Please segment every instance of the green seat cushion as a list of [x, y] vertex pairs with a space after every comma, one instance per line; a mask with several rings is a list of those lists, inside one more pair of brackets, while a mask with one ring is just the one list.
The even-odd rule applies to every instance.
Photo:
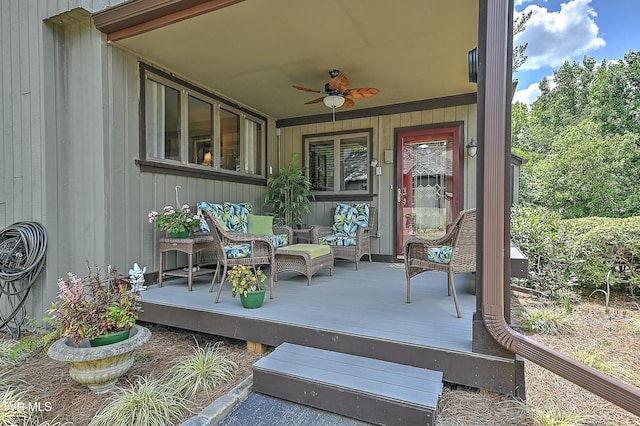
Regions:
[[264, 216], [258, 215], [248, 214], [248, 232], [255, 235], [260, 236], [268, 236], [273, 235], [273, 231], [272, 227], [273, 221], [273, 216]]
[[331, 249], [328, 245], [306, 244], [293, 244], [295, 245], [286, 246], [281, 248], [282, 250], [293, 251], [300, 251], [308, 254], [310, 258], [314, 258], [325, 255], [330, 253]]

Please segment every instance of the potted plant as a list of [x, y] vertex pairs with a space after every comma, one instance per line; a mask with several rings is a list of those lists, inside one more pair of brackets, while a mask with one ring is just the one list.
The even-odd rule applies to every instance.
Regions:
[[[89, 387], [95, 393], [104, 393], [110, 391], [119, 377], [126, 373], [134, 362], [133, 351], [149, 340], [152, 334], [148, 329], [135, 323], [141, 310], [141, 305], [138, 293], [129, 289], [129, 279], [120, 276], [114, 268], [110, 268], [107, 277], [103, 279], [96, 267], [95, 272], [90, 270], [89, 276], [83, 280], [70, 272], [67, 279], [58, 279], [58, 300], [53, 303], [49, 312], [59, 327], [61, 338], [50, 347], [47, 353], [53, 359], [70, 363], [69, 372], [72, 379]], [[122, 341], [112, 342], [115, 335]]]
[[300, 156], [299, 154], [294, 154], [288, 166], [280, 168], [277, 176], [271, 177], [267, 180], [267, 189], [263, 199], [263, 204], [274, 213], [275, 217], [274, 222], [275, 225], [285, 225], [295, 228], [302, 223], [302, 213], [310, 213], [310, 199], [314, 197], [308, 177], [303, 173], [303, 169], [296, 164]]
[[255, 268], [251, 266], [243, 265], [236, 265], [229, 271], [228, 280], [232, 285], [232, 297], [239, 295], [242, 305], [246, 308], [258, 308], [262, 305], [265, 296], [266, 286], [264, 283], [266, 277], [263, 271], [259, 268]]
[[58, 300], [52, 304], [52, 308], [48, 311], [59, 325], [62, 337], [73, 340], [77, 346], [83, 339], [87, 338], [92, 346], [97, 346], [112, 343], [114, 338], [124, 340], [128, 338], [131, 330], [141, 311], [141, 305], [137, 293], [129, 290], [129, 278], [120, 276], [116, 269], [110, 267], [107, 276], [104, 280], [98, 270], [92, 271], [86, 279], [80, 279], [73, 272], [68, 272], [68, 279], [58, 279]]
[[156, 211], [151, 211], [148, 215], [149, 223], [156, 223], [156, 229], [165, 230], [170, 238], [187, 238], [190, 231], [199, 229], [200, 225], [200, 219], [197, 215], [192, 213], [189, 206], [185, 204], [180, 207], [165, 206], [161, 214]]

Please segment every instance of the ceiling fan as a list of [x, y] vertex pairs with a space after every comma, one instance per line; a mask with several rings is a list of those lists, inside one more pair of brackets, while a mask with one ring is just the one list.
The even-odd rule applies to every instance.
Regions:
[[315, 93], [321, 93], [326, 95], [304, 103], [311, 104], [322, 102], [328, 107], [333, 109], [338, 108], [352, 108], [355, 104], [353, 99], [359, 99], [369, 97], [379, 93], [378, 89], [369, 87], [359, 88], [348, 88], [349, 82], [348, 78], [341, 74], [339, 70], [333, 69], [329, 71], [331, 79], [325, 86], [323, 90], [318, 90], [296, 85], [291, 86], [299, 90]]

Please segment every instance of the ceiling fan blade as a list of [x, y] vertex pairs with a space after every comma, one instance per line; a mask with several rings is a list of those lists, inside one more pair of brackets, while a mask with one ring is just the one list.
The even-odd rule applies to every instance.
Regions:
[[353, 98], [357, 99], [369, 97], [375, 95], [380, 92], [379, 91], [379, 90], [375, 88], [355, 88], [351, 89], [348, 89], [346, 92]]
[[336, 89], [340, 91], [340, 92], [344, 92], [347, 91], [349, 81], [347, 77], [343, 75], [338, 75], [330, 80], [329, 84], [329, 88], [332, 89]]
[[318, 103], [323, 101], [324, 97], [319, 97], [321, 98], [317, 98], [313, 100], [305, 102], [305, 104], [311, 104]]
[[341, 108], [350, 108], [354, 106], [355, 104], [355, 103], [352, 98], [349, 97], [345, 97], [345, 101]]
[[322, 93], [322, 91], [320, 90], [313, 89], [300, 86], [295, 85], [291, 86], [296, 89], [308, 92], [317, 93]]

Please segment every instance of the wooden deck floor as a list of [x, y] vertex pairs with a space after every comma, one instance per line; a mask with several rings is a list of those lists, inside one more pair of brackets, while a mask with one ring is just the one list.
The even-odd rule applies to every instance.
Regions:
[[[292, 272], [282, 272], [275, 284], [274, 299], [267, 299], [260, 309], [243, 309], [238, 298], [231, 298], [230, 284], [226, 282], [219, 304], [214, 303], [215, 293], [209, 293], [211, 274], [194, 278], [192, 292], [187, 291], [186, 279], [165, 280], [161, 289], [152, 284], [142, 294], [144, 309], [141, 320], [252, 341], [274, 346], [286, 342], [364, 356], [442, 371], [446, 381], [509, 393], [508, 389], [513, 387], [513, 360], [472, 354], [472, 317], [475, 309], [474, 274], [459, 274], [455, 278], [462, 318], [456, 318], [454, 304], [446, 289], [446, 274], [434, 272], [423, 273], [412, 280], [412, 303], [406, 304], [406, 281], [402, 264], [360, 262], [360, 270], [356, 271], [353, 262], [337, 261], [332, 277], [327, 269], [318, 272], [307, 287], [306, 277]], [[510, 377], [505, 383], [495, 378], [506, 374]]]

